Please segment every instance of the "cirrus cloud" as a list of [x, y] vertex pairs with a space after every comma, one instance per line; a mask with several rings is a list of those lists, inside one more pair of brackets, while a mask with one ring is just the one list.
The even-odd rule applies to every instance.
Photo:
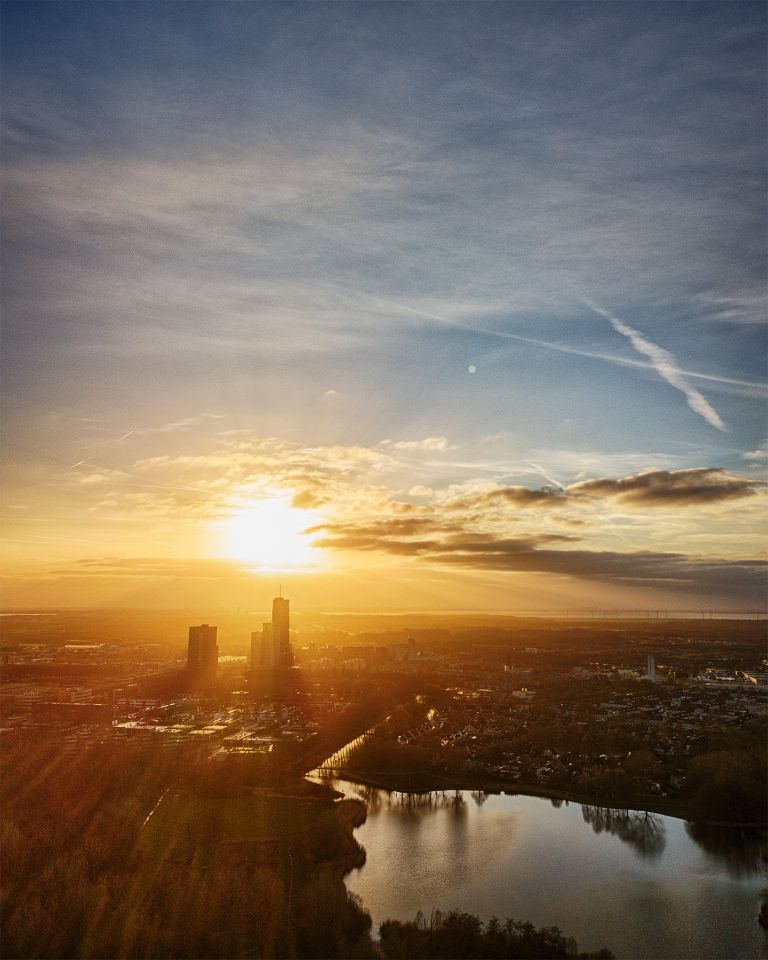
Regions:
[[458, 449], [455, 446], [450, 444], [447, 438], [443, 436], [432, 436], [417, 440], [404, 440], [394, 441], [390, 439], [381, 440], [381, 446], [390, 446], [396, 450], [407, 451], [418, 451], [441, 452]]

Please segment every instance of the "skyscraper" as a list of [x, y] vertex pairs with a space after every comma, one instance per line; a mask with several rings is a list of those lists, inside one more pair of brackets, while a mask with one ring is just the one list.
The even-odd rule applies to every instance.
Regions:
[[289, 601], [281, 596], [273, 599], [272, 614], [272, 632], [276, 651], [278, 655], [280, 665], [289, 665], [292, 661], [289, 627]]
[[251, 634], [250, 657], [250, 663], [251, 671], [255, 671], [263, 667], [262, 660], [262, 646], [261, 641], [262, 635], [262, 631], [253, 631]]
[[273, 669], [280, 663], [278, 644], [275, 638], [272, 623], [263, 623], [261, 631], [251, 632], [251, 670], [256, 671]]
[[218, 660], [217, 627], [206, 624], [198, 626], [191, 626], [189, 630], [188, 653], [188, 671], [196, 675], [213, 675], [216, 670]]

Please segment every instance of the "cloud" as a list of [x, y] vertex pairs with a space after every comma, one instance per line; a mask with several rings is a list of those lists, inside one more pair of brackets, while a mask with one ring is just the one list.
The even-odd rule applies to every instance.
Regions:
[[145, 435], [171, 433], [187, 431], [202, 425], [214, 423], [225, 418], [223, 414], [209, 413], [203, 413], [196, 415], [179, 419], [155, 426], [133, 429], [118, 439], [122, 440], [132, 435]]
[[[583, 481], [564, 488], [489, 485], [449, 488], [436, 500], [417, 506], [415, 515], [396, 516], [396, 502], [381, 506], [378, 515], [350, 515], [345, 520], [331, 519], [313, 528], [314, 546], [331, 550], [396, 556], [424, 564], [517, 573], [543, 574], [615, 584], [658, 586], [702, 596], [711, 591], [739, 602], [754, 603], [764, 583], [765, 566], [761, 561], [737, 556], [723, 559], [646, 549], [632, 542], [626, 552], [602, 548], [606, 540], [616, 536], [623, 540], [623, 524], [614, 517], [609, 521], [593, 505], [600, 499], [612, 500], [638, 513], [628, 521], [636, 538], [645, 530], [658, 530], [657, 524], [645, 529], [643, 512], [665, 507], [689, 511], [699, 507], [750, 497], [765, 486], [753, 480], [730, 474], [722, 468], [696, 468], [676, 471], [654, 470], [620, 478]], [[521, 533], [509, 536], [510, 522], [519, 526]], [[706, 534], [696, 545], [707, 543]]]
[[[164, 518], [169, 522], [213, 521], [229, 512], [234, 504], [285, 494], [297, 509], [322, 509], [324, 518], [366, 526], [370, 519], [407, 519], [412, 526], [447, 531], [447, 524], [462, 523], [464, 529], [491, 525], [495, 531], [512, 523], [545, 524], [550, 528], [576, 521], [601, 524], [596, 501], [611, 500], [636, 512], [661, 508], [685, 510], [752, 497], [764, 487], [757, 478], [735, 475], [720, 468], [702, 467], [683, 470], [653, 469], [616, 477], [589, 477], [565, 487], [547, 484], [539, 487], [474, 480], [439, 488], [420, 483], [403, 487], [410, 471], [407, 463], [394, 456], [399, 450], [394, 441], [372, 447], [334, 444], [308, 445], [240, 433], [218, 437], [214, 447], [203, 453], [166, 454], [140, 459], [120, 470], [102, 466], [70, 471], [68, 485], [82, 497], [82, 508], [96, 516]], [[537, 463], [519, 463], [520, 472], [550, 475]], [[400, 441], [441, 447], [444, 437], [428, 437], [423, 441]], [[498, 464], [495, 472], [509, 475], [518, 472], [514, 464]], [[467, 462], [464, 467], [482, 475], [488, 464]], [[452, 466], [439, 458], [430, 469], [440, 471]], [[416, 502], [400, 499], [404, 488]], [[616, 463], [633, 463], [634, 456]], [[606, 466], [600, 458], [594, 464]]]
[[[295, 102], [297, 76], [284, 64], [274, 64], [274, 116], [266, 108], [257, 121], [221, 114], [219, 97], [207, 105], [213, 125], [195, 124], [207, 104], [167, 104], [160, 89], [130, 99], [122, 76], [103, 77], [104, 104], [115, 103], [108, 120], [145, 130], [141, 150], [124, 141], [111, 153], [103, 148], [102, 117], [73, 109], [52, 117], [49, 100], [15, 103], [6, 91], [7, 119], [26, 112], [41, 129], [57, 127], [62, 149], [39, 151], [22, 137], [7, 162], [6, 207], [11, 228], [28, 243], [12, 253], [39, 261], [41, 248], [59, 269], [40, 272], [35, 287], [17, 291], [25, 299], [43, 297], [59, 313], [80, 307], [83, 324], [100, 347], [114, 339], [125, 352], [140, 349], [151, 326], [155, 351], [226, 350], [330, 350], [394, 321], [375, 299], [401, 290], [424, 315], [440, 301], [464, 319], [548, 305], [572, 306], [575, 277], [630, 300], [640, 293], [639, 275], [655, 277], [666, 289], [699, 286], [716, 274], [748, 284], [748, 269], [716, 232], [700, 230], [699, 200], [690, 194], [690, 158], [699, 147], [699, 174], [713, 177], [710, 194], [728, 212], [720, 229], [743, 236], [749, 227], [743, 208], [722, 201], [722, 170], [735, 174], [750, 161], [714, 137], [700, 113], [721, 114], [726, 85], [710, 83], [711, 99], [694, 102], [670, 142], [667, 110], [649, 111], [641, 53], [633, 46], [634, 81], [626, 95], [637, 101], [636, 122], [650, 129], [642, 158], [634, 138], [612, 137], [609, 153], [601, 136], [579, 124], [575, 96], [557, 89], [577, 112], [562, 108], [553, 122], [549, 71], [523, 68], [515, 81], [508, 74], [505, 55], [461, 83], [446, 56], [430, 66], [393, 49], [388, 80], [357, 73], [362, 82], [352, 102], [329, 104], [287, 122], [280, 98]], [[597, 34], [584, 25], [570, 24], [574, 58], [593, 67], [583, 75], [598, 126], [624, 120], [615, 101], [614, 77], [603, 76], [593, 45]], [[661, 75], [657, 54], [646, 50], [656, 69], [655, 78], [672, 96], [657, 95], [653, 101], [670, 109], [698, 65], [672, 57]], [[537, 61], [543, 49], [561, 50], [557, 39], [523, 22], [517, 28], [537, 36], [520, 54]], [[389, 112], [372, 111], [385, 84], [404, 109], [394, 130]], [[464, 127], [461, 100], [496, 134], [479, 140]], [[259, 56], [245, 68], [254, 89], [266, 89]], [[411, 109], [417, 87], [436, 111]], [[344, 50], [361, 67], [367, 51], [354, 44]], [[104, 290], [108, 289], [113, 322], [103, 323]], [[94, 270], [78, 269], [84, 250], [93, 255]], [[323, 84], [302, 89], [307, 101], [315, 101]], [[301, 69], [322, 72], [322, 64], [311, 58]], [[638, 270], [621, 269], [629, 250]], [[520, 83], [526, 88], [522, 112], [518, 105]], [[682, 45], [688, 29], [674, 24]], [[600, 191], [595, 189], [595, 168], [602, 172]], [[670, 284], [669, 260], [676, 262], [676, 275]], [[440, 42], [453, 48], [455, 39], [442, 35]], [[720, 77], [735, 83], [730, 69]]]
[[452, 495], [440, 502], [443, 508], [456, 511], [487, 510], [502, 506], [537, 509], [578, 504], [582, 497], [599, 497], [614, 498], [625, 505], [653, 507], [689, 507], [749, 497], [758, 492], [764, 485], [755, 479], [731, 474], [721, 468], [704, 467], [681, 470], [649, 470], [625, 477], [592, 479], [578, 482], [565, 487], [544, 486], [540, 488], [488, 485], [465, 494]]
[[[99, 353], [113, 370], [115, 361], [164, 357], [175, 373], [188, 369], [192, 351], [222, 362], [237, 356], [329, 354], [364, 342], [372, 353], [393, 343], [401, 319], [385, 302], [401, 296], [423, 315], [443, 313], [471, 327], [478, 317], [511, 319], [569, 317], [581, 284], [627, 303], [640, 303], [649, 285], [662, 302], [689, 305], [702, 289], [717, 301], [737, 291], [746, 304], [762, 290], [763, 236], [754, 226], [762, 195], [762, 51], [742, 51], [754, 13], [738, 24], [665, 14], [656, 24], [630, 9], [625, 31], [612, 12], [601, 11], [587, 21], [531, 17], [511, 3], [502, 14], [438, 22], [406, 3], [387, 15], [340, 13], [334, 29], [305, 15], [276, 23], [267, 9], [230, 15], [216, 38], [194, 21], [175, 22], [159, 35], [179, 43], [160, 47], [155, 15], [137, 13], [131, 25], [145, 59], [126, 65], [119, 19], [100, 20], [98, 40], [88, 30], [57, 45], [40, 39], [65, 29], [62, 22], [24, 36], [22, 57], [7, 62], [4, 113], [10, 135], [5, 182], [9, 331], [36, 361], [42, 349], [58, 350]], [[78, 55], [90, 60], [98, 50], [97, 82], [73, 86], [67, 80]], [[141, 382], [153, 397], [167, 387], [168, 369], [148, 364]], [[207, 66], [197, 83], [187, 70], [188, 56]], [[210, 50], [231, 32], [238, 40], [217, 51], [223, 70]], [[623, 69], [604, 62], [607, 37]], [[24, 318], [33, 313], [43, 319], [34, 339]], [[328, 64], [344, 61], [346, 76], [329, 75]], [[570, 326], [561, 320], [554, 341]]]
[[652, 551], [619, 552], [582, 549], [551, 549], [549, 544], [577, 539], [561, 535], [545, 535], [511, 538], [469, 532], [444, 538], [424, 537], [405, 539], [384, 528], [368, 528], [355, 531], [350, 528], [330, 530], [327, 537], [319, 541], [318, 545], [334, 549], [372, 551], [417, 558], [424, 562], [502, 572], [549, 574], [584, 580], [601, 580], [607, 583], [634, 583], [649, 586], [666, 585], [680, 591], [703, 595], [713, 590], [733, 596], [741, 601], [754, 603], [764, 589], [768, 564], [760, 560], [727, 560], [690, 557], [683, 554]]
[[396, 537], [410, 537], [426, 533], [437, 534], [462, 532], [463, 526], [460, 521], [444, 520], [434, 513], [428, 516], [416, 517], [403, 517], [379, 519], [370, 522], [324, 523], [311, 528], [308, 532], [323, 532], [336, 536], [356, 535], [362, 538], [385, 539]]
[[432, 436], [417, 440], [406, 440], [394, 441], [390, 439], [381, 440], [381, 445], [393, 447], [393, 449], [409, 451], [414, 450], [418, 451], [441, 452], [458, 449], [457, 447], [450, 444], [447, 438], [443, 436]]
[[[450, 558], [528, 553], [536, 549], [539, 544], [569, 542], [578, 538], [563, 535], [549, 534], [511, 538], [497, 538], [492, 534], [479, 532], [469, 533], [463, 530], [460, 524], [443, 524], [429, 520], [423, 520], [412, 525], [383, 522], [363, 526], [327, 524], [313, 529], [317, 531], [324, 530], [327, 536], [316, 541], [316, 546], [336, 549], [373, 551], [439, 559], [443, 562], [453, 562]], [[426, 539], [426, 534], [434, 534]]]
[[291, 501], [291, 505], [297, 509], [308, 510], [314, 509], [321, 506], [327, 502], [327, 498], [308, 489], [304, 489], [296, 492], [292, 497]]
[[697, 295], [694, 299], [704, 311], [708, 319], [725, 323], [738, 324], [764, 324], [768, 318], [768, 297], [764, 292], [752, 295], [731, 295], [708, 292]]
[[156, 518], [163, 517], [170, 521], [215, 520], [231, 509], [233, 500], [255, 500], [281, 493], [290, 493], [294, 507], [306, 509], [332, 504], [334, 509], [355, 511], [375, 509], [402, 511], [413, 509], [412, 504], [394, 502], [391, 490], [380, 482], [396, 465], [394, 459], [382, 449], [351, 445], [307, 445], [239, 433], [219, 437], [213, 448], [203, 453], [164, 454], [140, 459], [118, 471], [99, 466], [86, 473], [73, 470], [68, 483], [84, 493], [91, 489], [99, 495], [84, 508], [94, 513]]
[[444, 504], [446, 508], [453, 510], [466, 510], [488, 508], [501, 505], [507, 505], [521, 507], [542, 507], [546, 508], [564, 503], [565, 497], [561, 489], [547, 486], [537, 489], [533, 489], [521, 486], [504, 486], [491, 489], [484, 492], [459, 497], [447, 500]]
[[98, 472], [90, 473], [84, 473], [78, 472], [74, 477], [75, 482], [84, 486], [97, 486], [120, 481], [124, 476], [122, 471], [99, 469]]
[[[111, 441], [103, 438], [96, 442], [102, 454], [108, 449], [133, 437], [168, 434], [189, 431], [196, 427], [217, 422], [225, 418], [223, 414], [203, 413], [197, 415], [180, 419], [155, 426], [131, 429], [119, 437]], [[81, 473], [77, 475], [79, 483], [98, 483], [97, 474], [86, 475]], [[96, 454], [94, 454], [78, 461], [65, 469], [70, 470], [91, 462]], [[116, 477], [118, 472], [101, 469], [101, 478]], [[82, 422], [99, 422], [88, 418], [77, 418]]]
[[747, 452], [742, 455], [744, 459], [756, 461], [768, 458], [768, 440], [763, 446], [762, 446], [752, 451]]
[[[531, 460], [534, 456], [537, 462], [545, 465], [547, 472], [551, 477], [562, 476], [572, 480], [589, 478], [594, 476], [623, 474], [639, 472], [651, 468], [663, 468], [672, 469], [680, 464], [680, 455], [660, 452], [656, 449], [627, 451], [576, 448], [568, 449], [550, 447], [531, 450], [527, 464], [508, 464], [504, 472], [513, 475], [523, 475], [532, 473], [526, 468], [531, 465]], [[556, 486], [563, 486], [550, 480]], [[541, 474], [540, 469], [533, 472]]]
[[209, 580], [228, 580], [234, 577], [249, 577], [253, 574], [245, 565], [226, 560], [153, 557], [117, 557], [93, 557], [77, 560], [70, 566], [51, 571], [57, 575], [72, 578], [97, 578], [176, 579], [191, 578]]
[[754, 495], [763, 485], [752, 479], [731, 475], [721, 468], [696, 468], [676, 471], [654, 470], [618, 479], [599, 479], [580, 482], [569, 486], [568, 493], [572, 496], [610, 497], [628, 505], [658, 507], [689, 507], [744, 498]]
[[546, 486], [538, 489], [531, 489], [520, 486], [510, 486], [493, 492], [487, 495], [486, 502], [490, 503], [497, 501], [520, 506], [550, 506], [562, 500], [563, 496], [561, 489]]

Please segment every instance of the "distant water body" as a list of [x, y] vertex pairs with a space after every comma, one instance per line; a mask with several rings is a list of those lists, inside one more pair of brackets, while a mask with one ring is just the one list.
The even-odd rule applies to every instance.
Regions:
[[768, 620], [768, 612], [761, 610], [726, 611], [710, 610], [677, 610], [661, 611], [645, 609], [633, 610], [497, 610], [470, 608], [463, 609], [398, 610], [389, 612], [345, 611], [320, 611], [320, 615], [330, 617], [347, 616], [396, 619], [408, 616], [420, 617], [449, 616], [473, 616], [488, 619], [503, 617], [522, 619], [567, 620], [575, 622], [589, 620], [633, 620], [651, 621], [676, 620], [716, 621], [721, 620]]
[[348, 890], [359, 895], [377, 925], [386, 918], [412, 919], [417, 911], [458, 909], [479, 915], [485, 922], [493, 915], [531, 921], [537, 926], [559, 926], [566, 935], [575, 937], [581, 951], [609, 947], [620, 960], [708, 960], [750, 960], [768, 957], [766, 936], [756, 921], [761, 891], [767, 882], [760, 853], [766, 837], [722, 828], [708, 828], [661, 815], [615, 811], [565, 802], [556, 807], [549, 799], [459, 791], [411, 796], [377, 791], [345, 780], [333, 784], [348, 796], [359, 796], [368, 803], [368, 820], [355, 833], [368, 854], [366, 864], [347, 877]]

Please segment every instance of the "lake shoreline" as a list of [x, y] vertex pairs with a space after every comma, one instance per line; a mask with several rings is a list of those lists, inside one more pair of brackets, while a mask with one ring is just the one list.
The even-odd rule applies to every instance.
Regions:
[[341, 780], [394, 793], [419, 794], [460, 790], [475, 790], [490, 794], [522, 795], [575, 803], [590, 806], [660, 814], [689, 822], [694, 822], [707, 826], [749, 830], [767, 830], [768, 821], [754, 822], [735, 822], [719, 821], [697, 818], [691, 809], [690, 802], [683, 798], [633, 798], [627, 795], [613, 798], [598, 797], [518, 781], [513, 782], [461, 775], [439, 782], [441, 778], [435, 775], [430, 775], [418, 780], [409, 777], [407, 782], [391, 778], [377, 778], [349, 768], [336, 768], [330, 780]]

